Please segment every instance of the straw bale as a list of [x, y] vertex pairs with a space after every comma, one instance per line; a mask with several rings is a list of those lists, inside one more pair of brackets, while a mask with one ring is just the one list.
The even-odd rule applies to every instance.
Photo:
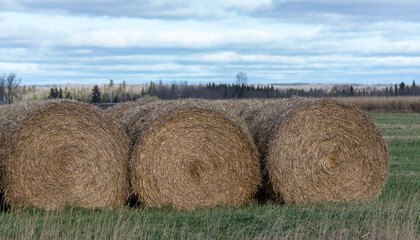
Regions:
[[19, 113], [25, 110], [34, 105], [33, 103], [17, 103], [13, 104], [6, 104], [0, 105], [0, 192], [2, 192], [2, 187], [1, 168], [4, 157], [4, 156], [6, 149], [2, 146], [4, 145], [10, 131], [9, 130], [16, 122], [20, 116]]
[[213, 101], [213, 103], [224, 111], [240, 117], [244, 120], [247, 124], [253, 121], [253, 119], [258, 113], [263, 106], [270, 102], [272, 102], [272, 100], [264, 99], [241, 99], [237, 100], [219, 100]]
[[158, 101], [159, 99], [155, 97], [143, 97], [136, 100], [137, 101], [132, 101], [116, 104], [116, 105], [105, 110], [105, 113], [109, 116], [115, 121], [117, 122], [121, 119], [134, 108], [150, 103]]
[[1, 169], [4, 156], [4, 152], [5, 150], [3, 146], [6, 140], [9, 128], [15, 123], [19, 116], [17, 113], [24, 110], [30, 106], [30, 104], [24, 104], [21, 103], [17, 104], [6, 104], [0, 105], [0, 211], [4, 210], [7, 208], [4, 197], [2, 176], [1, 178], [2, 171]]
[[159, 101], [155, 102], [137, 106], [132, 108], [128, 111], [126, 111], [124, 116], [120, 120], [118, 123], [126, 132], [133, 146], [136, 143], [140, 133], [140, 129], [145, 122], [149, 113], [157, 110], [165, 106], [170, 105], [175, 103], [175, 101]]
[[266, 191], [277, 201], [287, 203], [293, 202], [300, 203], [327, 201], [337, 202], [366, 201], [373, 199], [378, 195], [382, 186], [386, 180], [389, 162], [387, 145], [382, 135], [368, 116], [358, 109], [335, 99], [315, 99], [293, 98], [289, 100], [279, 100], [273, 103], [265, 104], [249, 124], [256, 145], [261, 155], [266, 179], [264, 183]]
[[149, 104], [139, 108], [132, 115], [131, 121], [136, 122], [133, 116], [137, 116], [138, 124], [130, 123], [138, 131], [128, 134], [137, 136], [131, 138], [136, 141], [130, 161], [131, 179], [132, 187], [140, 202], [147, 206], [158, 207], [169, 205], [179, 209], [193, 209], [197, 207], [212, 207], [219, 205], [239, 206], [250, 203], [260, 183], [260, 175], [257, 151], [250, 137], [242, 126], [230, 117], [209, 104], [196, 100], [189, 100], [185, 101], [169, 101]]
[[127, 160], [129, 156], [129, 141], [124, 131], [111, 120], [100, 110], [93, 106], [75, 101], [60, 100], [58, 101], [47, 101], [14, 113], [17, 117], [7, 131], [6, 138], [2, 147], [4, 157], [1, 163], [1, 173], [6, 201], [11, 207], [35, 206], [45, 209], [55, 209], [67, 205], [90, 208], [113, 208], [125, 205], [129, 192], [128, 165]]
[[27, 109], [34, 104], [24, 104], [18, 103], [20, 104], [6, 104], [0, 105], [0, 147], [4, 142], [4, 138], [6, 138], [6, 134], [9, 132], [8, 130], [11, 126], [15, 124], [15, 123], [19, 117], [19, 113]]

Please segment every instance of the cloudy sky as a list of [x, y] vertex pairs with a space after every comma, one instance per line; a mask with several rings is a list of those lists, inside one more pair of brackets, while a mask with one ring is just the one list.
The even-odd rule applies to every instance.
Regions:
[[414, 0], [312, 0], [207, 0], [199, 1], [177, 0], [0, 0], [0, 74], [13, 72], [22, 78], [23, 84], [103, 84], [114, 78], [114, 82], [141, 83], [153, 81], [198, 83], [203, 82], [220, 82], [233, 83], [235, 74], [242, 70], [247, 74], [249, 83], [333, 83], [390, 84], [402, 82], [410, 83], [420, 77], [420, 1]]

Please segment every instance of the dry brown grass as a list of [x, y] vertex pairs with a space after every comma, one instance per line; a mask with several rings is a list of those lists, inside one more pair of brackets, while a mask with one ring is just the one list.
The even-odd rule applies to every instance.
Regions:
[[100, 110], [90, 105], [68, 100], [43, 102], [24, 109], [14, 109], [12, 116], [14, 120], [10, 122], [8, 129], [4, 132], [5, 140], [2, 146], [3, 158], [1, 162], [2, 170], [2, 178], [6, 202], [12, 207], [35, 206], [46, 209], [54, 209], [69, 205], [91, 208], [110, 208], [119, 207], [125, 204], [129, 191], [128, 167], [127, 162], [129, 151], [129, 143], [126, 134]]
[[144, 205], [158, 207], [170, 205], [178, 209], [193, 209], [197, 207], [213, 207], [217, 205], [227, 205], [236, 206], [247, 204], [251, 202], [260, 182], [260, 176], [257, 152], [253, 143], [243, 127], [225, 114], [202, 101], [189, 100], [185, 101], [173, 101], [154, 103], [137, 108], [131, 115], [131, 125], [137, 130], [129, 132], [135, 142], [130, 164], [131, 174], [131, 180], [133, 191]]
[[356, 106], [362, 110], [366, 111], [385, 112], [420, 112], [420, 96], [412, 96], [408, 97], [354, 97], [342, 98], [343, 101]]
[[[367, 115], [356, 108], [333, 99], [315, 99], [294, 98], [282, 100], [267, 101], [263, 104], [259, 101], [248, 101], [246, 105], [249, 111], [241, 110], [251, 130], [256, 145], [262, 157], [262, 163], [265, 167], [265, 190], [278, 201], [287, 203], [294, 202], [300, 203], [326, 201], [338, 202], [359, 201], [366, 201], [376, 197], [386, 179], [388, 167], [388, 152], [387, 145], [382, 135]], [[242, 104], [238, 109], [244, 108]]]

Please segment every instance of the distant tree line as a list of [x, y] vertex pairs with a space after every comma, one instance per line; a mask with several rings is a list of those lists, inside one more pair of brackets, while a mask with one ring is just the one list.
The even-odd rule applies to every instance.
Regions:
[[254, 98], [289, 98], [293, 96], [310, 97], [340, 97], [363, 96], [413, 96], [420, 95], [420, 88], [413, 81], [411, 86], [407, 86], [404, 82], [391, 88], [390, 86], [379, 90], [369, 90], [365, 89], [357, 90], [351, 85], [337, 85], [328, 90], [314, 88], [309, 90], [290, 88], [286, 90], [275, 88], [274, 85], [267, 86], [239, 84], [217, 84], [213, 83], [205, 85], [199, 85], [177, 84], [166, 85], [161, 83], [156, 84], [151, 82], [147, 90], [142, 89], [141, 96], [147, 95], [151, 96], [155, 96], [161, 99], [176, 99], [191, 98], [214, 99], [231, 99]]
[[64, 98], [68, 99], [72, 99], [70, 92], [66, 89], [65, 92], [63, 91], [61, 87], [58, 90], [56, 86], [53, 86], [50, 90], [49, 94], [48, 99], [64, 99]]
[[293, 96], [310, 97], [329, 97], [374, 96], [411, 96], [420, 95], [420, 87], [416, 87], [415, 80], [410, 87], [403, 83], [390, 87], [386, 87], [379, 90], [367, 90], [365, 89], [357, 90], [351, 85], [337, 85], [328, 90], [315, 88], [309, 90], [290, 88], [286, 90], [275, 88], [274, 85], [267, 86], [239, 84], [218, 84], [212, 83], [205, 85], [190, 85], [185, 82], [180, 84], [164, 84], [161, 82], [157, 83], [151, 82], [148, 87], [142, 88], [140, 92], [132, 91], [127, 91], [127, 86], [124, 82], [116, 87], [111, 79], [110, 84], [102, 86], [101, 89], [97, 84], [93, 87], [91, 93], [83, 98], [74, 98], [70, 92], [56, 87], [51, 88], [49, 98], [71, 98], [93, 103], [115, 103], [127, 101], [132, 101], [145, 96], [154, 96], [164, 100], [175, 99], [195, 98], [206, 99], [232, 99], [255, 98], [289, 98]]
[[[236, 80], [235, 84], [219, 84], [211, 83], [204, 85], [191, 85], [186, 82], [168, 84], [150, 82], [148, 85], [140, 87], [126, 84], [124, 80], [121, 84], [114, 84], [112, 78], [108, 84], [100, 85], [94, 85], [92, 89], [78, 86], [69, 88], [63, 87], [52, 86], [48, 94], [48, 99], [61, 99], [65, 98], [70, 99], [93, 103], [115, 103], [128, 101], [132, 101], [145, 96], [154, 96], [164, 100], [175, 99], [193, 98], [208, 99], [232, 99], [255, 98], [288, 98], [293, 96], [310, 97], [335, 97], [368, 96], [420, 96], [420, 87], [416, 85], [414, 80], [409, 84], [402, 83], [376, 89], [357, 89], [357, 86], [349, 85], [337, 85], [328, 90], [315, 88], [307, 90], [295, 88], [283, 89], [276, 88], [276, 85], [246, 85], [247, 79], [246, 73], [240, 72], [236, 75]], [[19, 86], [21, 79], [16, 74], [12, 73], [8, 75], [4, 74], [0, 76], [0, 104], [8, 103], [12, 103], [16, 101], [31, 101], [42, 100], [35, 94], [37, 90], [35, 86]], [[29, 97], [22, 97], [29, 93]]]
[[62, 99], [64, 98], [93, 103], [115, 103], [135, 100], [141, 97], [140, 90], [136, 91], [132, 89], [129, 91], [127, 85], [124, 80], [121, 84], [116, 86], [111, 78], [109, 83], [102, 86], [95, 85], [90, 92], [83, 87], [73, 87], [71, 90], [66, 87], [63, 89], [60, 87], [52, 86], [49, 92], [48, 99]]

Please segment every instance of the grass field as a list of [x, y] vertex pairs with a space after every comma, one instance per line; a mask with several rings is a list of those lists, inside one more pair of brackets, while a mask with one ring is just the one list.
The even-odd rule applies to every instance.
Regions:
[[379, 198], [366, 204], [354, 203], [346, 204], [324, 203], [320, 204], [280, 206], [273, 204], [255, 205], [239, 208], [227, 208], [205, 209], [188, 212], [175, 210], [168, 208], [161, 209], [135, 208], [126, 208], [112, 211], [77, 209], [68, 208], [63, 210], [50, 212], [32, 208], [9, 211], [0, 213], [0, 239], [74, 239], [158, 239], [162, 238], [179, 239], [192, 238], [251, 239], [249, 238], [319, 239], [420, 239], [420, 114], [408, 113], [370, 113], [370, 115], [389, 141], [390, 149], [390, 174]]

